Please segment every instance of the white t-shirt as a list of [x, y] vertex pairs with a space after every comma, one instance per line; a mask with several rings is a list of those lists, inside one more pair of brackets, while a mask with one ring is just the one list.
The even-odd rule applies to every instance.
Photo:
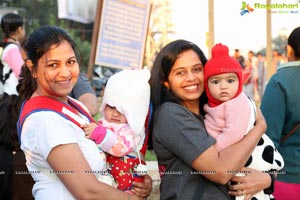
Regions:
[[[103, 161], [100, 156], [99, 151], [95, 143], [91, 140], [86, 138], [83, 130], [72, 122], [64, 118], [57, 113], [50, 111], [40, 111], [30, 115], [25, 121], [23, 125], [21, 137], [21, 148], [24, 152], [26, 157], [28, 171], [30, 172], [35, 182], [32, 192], [36, 200], [64, 200], [75, 199], [72, 195], [59, 179], [56, 174], [51, 168], [46, 160], [51, 149], [61, 144], [77, 143], [79, 146], [91, 168], [95, 173], [98, 178], [102, 169], [103, 171], [105, 164], [105, 160]], [[58, 173], [73, 173], [67, 170], [63, 172]]]

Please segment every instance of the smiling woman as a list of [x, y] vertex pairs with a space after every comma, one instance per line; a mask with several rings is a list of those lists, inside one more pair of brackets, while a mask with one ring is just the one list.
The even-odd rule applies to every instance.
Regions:
[[86, 138], [82, 126], [94, 121], [88, 110], [83, 104], [76, 100], [68, 97], [77, 80], [79, 73], [79, 66], [77, 62], [75, 43], [63, 29], [53, 26], [43, 26], [32, 33], [24, 46], [27, 56], [26, 66], [23, 67], [22, 76], [18, 89], [22, 100], [25, 100], [20, 114], [20, 119], [18, 123], [19, 138], [21, 142], [21, 148], [24, 152], [26, 157], [26, 164], [29, 171], [34, 171], [39, 172], [30, 174], [35, 181], [32, 191], [35, 200], [60, 199], [68, 200], [79, 199], [140, 199], [149, 195], [151, 188], [151, 180], [147, 175], [142, 183], [134, 184], [135, 188], [131, 190], [130, 194], [118, 190], [98, 180], [105, 165], [105, 161], [101, 156], [102, 151], [98, 149], [94, 141]]
[[[153, 136], [153, 147], [157, 157], [161, 176], [160, 195], [160, 199], [231, 199], [226, 183], [233, 177], [228, 171], [237, 171], [241, 170], [265, 129], [266, 125], [260, 112], [258, 112], [256, 125], [241, 141], [218, 153], [215, 145], [215, 139], [207, 134], [203, 121], [203, 106], [207, 101], [207, 97], [204, 91], [205, 85], [203, 70], [205, 68], [207, 60], [200, 48], [191, 42], [184, 40], [175, 40], [164, 47], [157, 55], [151, 70], [150, 87], [151, 85], [151, 99], [153, 106], [153, 118], [150, 125]], [[253, 171], [246, 177], [257, 180], [258, 174], [265, 179], [260, 182], [260, 186], [268, 187], [269, 176]], [[249, 194], [256, 191], [250, 186]], [[242, 190], [240, 190], [237, 195], [242, 195]], [[243, 183], [247, 185], [247, 181], [243, 179]]]
[[37, 88], [32, 97], [37, 96], [49, 96], [64, 102], [67, 102], [67, 96], [72, 90], [77, 81], [79, 74], [79, 66], [73, 49], [69, 42], [64, 40], [59, 43], [52, 45], [47, 53], [42, 56], [39, 60], [36, 66], [42, 65], [46, 65], [45, 68], [36, 68], [33, 63], [31, 59], [26, 60], [26, 64], [35, 79], [37, 83]]

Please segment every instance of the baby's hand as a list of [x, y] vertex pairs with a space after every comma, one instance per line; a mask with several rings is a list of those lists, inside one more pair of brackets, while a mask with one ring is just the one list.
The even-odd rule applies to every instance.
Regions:
[[88, 124], [83, 125], [83, 127], [82, 127], [85, 133], [85, 136], [88, 138], [90, 138], [93, 131], [97, 126], [97, 124], [95, 123], [92, 123]]

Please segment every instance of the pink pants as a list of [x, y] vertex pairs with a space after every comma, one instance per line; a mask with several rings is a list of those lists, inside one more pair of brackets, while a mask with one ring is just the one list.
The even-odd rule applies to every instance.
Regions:
[[277, 181], [275, 181], [274, 193], [273, 194], [276, 200], [294, 200], [299, 198], [300, 200], [300, 183], [295, 183], [297, 184], [292, 183], [288, 183]]

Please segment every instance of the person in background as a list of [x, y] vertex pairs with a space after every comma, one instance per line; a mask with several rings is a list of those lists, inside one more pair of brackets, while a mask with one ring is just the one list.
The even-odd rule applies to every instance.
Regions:
[[16, 87], [18, 84], [19, 77], [22, 65], [24, 64], [21, 53], [20, 48], [19, 42], [23, 40], [25, 36], [25, 32], [24, 19], [20, 15], [12, 13], [8, 13], [2, 17], [1, 21], [1, 25], [2, 31], [4, 35], [3, 43], [9, 43], [4, 49], [2, 53], [1, 60], [4, 66], [2, 71], [3, 76], [8, 76], [8, 77], [4, 84], [4, 93], [8, 95], [14, 94], [18, 94]]
[[266, 133], [272, 140], [276, 147], [283, 157], [285, 162], [285, 166], [279, 174], [275, 183], [275, 188], [274, 195], [276, 200], [291, 200], [300, 197], [300, 136], [300, 114], [300, 92], [299, 88], [300, 82], [300, 27], [296, 27], [290, 34], [287, 40], [287, 52], [288, 62], [279, 66], [278, 70], [269, 80], [264, 93], [261, 104], [261, 109], [268, 125]]
[[234, 52], [233, 58], [237, 60], [240, 64], [243, 69], [245, 66], [245, 60], [244, 55], [243, 57], [240, 53], [240, 50], [239, 49], [235, 49]]
[[236, 173], [242, 169], [259, 140], [266, 129], [266, 125], [262, 115], [258, 109], [255, 126], [241, 141], [227, 148], [219, 153], [215, 147], [215, 139], [208, 135], [205, 129], [203, 118], [204, 114], [203, 107], [207, 101], [207, 97], [204, 91], [205, 87], [203, 69], [207, 60], [200, 48], [191, 42], [184, 40], [176, 40], [163, 47], [156, 57], [151, 72], [150, 84], [151, 90], [151, 102], [153, 106], [153, 117], [150, 124], [154, 150], [157, 156], [161, 176], [160, 195], [160, 199], [187, 199], [185, 200], [198, 199], [208, 200], [215, 199], [231, 199], [230, 195], [241, 196], [246, 190], [248, 198], [262, 189], [267, 188], [271, 185], [271, 177], [267, 174], [263, 174], [256, 170], [252, 170], [247, 176], [241, 177], [237, 177], [233, 180], [242, 184], [231, 185], [229, 192], [227, 183], [232, 180]]
[[275, 73], [278, 69], [278, 68], [282, 62], [282, 59], [281, 54], [278, 49], [273, 49], [272, 52], [272, 67], [275, 71]]
[[260, 97], [258, 91], [258, 80], [259, 76], [258, 71], [258, 60], [253, 51], [251, 49], [248, 53], [248, 58], [251, 63], [252, 69], [252, 77], [253, 91], [253, 95], [252, 97], [254, 101], [258, 103], [259, 101], [260, 103]]
[[90, 82], [89, 81], [84, 73], [80, 73], [78, 80], [76, 83], [69, 96], [76, 99], [80, 101], [87, 107], [90, 112], [91, 115], [94, 116], [98, 113], [98, 105], [97, 98], [95, 92], [91, 86]]
[[135, 183], [131, 194], [125, 193], [97, 180], [96, 178], [100, 176], [105, 164], [99, 157], [99, 151], [95, 143], [86, 137], [82, 128], [83, 124], [89, 123], [94, 121], [88, 110], [83, 103], [68, 96], [76, 83], [80, 72], [77, 57], [76, 44], [64, 30], [55, 26], [43, 26], [30, 34], [24, 48], [28, 57], [23, 71], [18, 89], [21, 100], [24, 101], [18, 122], [18, 133], [21, 144], [21, 148], [24, 152], [26, 157], [26, 164], [35, 182], [32, 191], [35, 200], [60, 199], [64, 200], [71, 199], [141, 199], [149, 195], [151, 190], [151, 178], [147, 178], [143, 183]]
[[0, 156], [1, 160], [0, 165], [0, 169], [1, 173], [0, 178], [0, 199], [7, 200], [17, 200], [21, 199], [28, 200], [34, 200], [31, 192], [34, 182], [30, 174], [29, 174], [25, 164], [25, 157], [23, 152], [20, 148], [17, 131], [16, 123], [17, 123], [20, 110], [21, 106], [21, 101], [17, 95], [10, 95], [3, 99], [0, 105]]
[[150, 87], [148, 83], [150, 76], [149, 70], [145, 69], [143, 70], [123, 70], [111, 76], [108, 80], [104, 94], [100, 111], [103, 117], [99, 120], [98, 124], [92, 123], [84, 127], [85, 132], [87, 137], [95, 141], [100, 149], [107, 153], [107, 168], [109, 173], [113, 176], [112, 185], [117, 185], [118, 189], [129, 192], [132, 188], [132, 181], [143, 181], [143, 175], [147, 173], [144, 157], [146, 152], [142, 152], [144, 148], [143, 147], [147, 140], [145, 129], [146, 119], [148, 114], [150, 98]]
[[[216, 139], [215, 147], [220, 152], [244, 138], [247, 133], [252, 129], [255, 123], [255, 119], [256, 107], [254, 101], [246, 96], [246, 95], [242, 90], [242, 69], [239, 63], [228, 54], [229, 50], [227, 46], [219, 43], [212, 48], [212, 57], [206, 64], [204, 70], [204, 78], [205, 90], [208, 97], [208, 104], [205, 104], [204, 109], [206, 111], [204, 122], [206, 129], [209, 135]], [[274, 147], [273, 143], [267, 135], [263, 134], [259, 143], [252, 153], [245, 167], [255, 169], [265, 173], [269, 172], [272, 179], [275, 179], [275, 172], [279, 170], [285, 165], [282, 157]], [[273, 199], [272, 192], [274, 191], [261, 191], [251, 197], [260, 200], [267, 200]], [[238, 199], [242, 200], [244, 197], [237, 197], [234, 199]], [[244, 173], [239, 173], [238, 176], [244, 176]], [[248, 191], [244, 190], [245, 197]]]
[[263, 53], [258, 52], [256, 56], [257, 58], [258, 67], [257, 65], [258, 71], [258, 93], [260, 101], [263, 95], [265, 87], [267, 80], [267, 72], [265, 62], [265, 57], [261, 54]]
[[243, 86], [243, 90], [247, 95], [248, 96], [252, 99], [253, 99], [254, 95], [253, 77], [253, 68], [250, 60], [248, 59], [246, 59], [245, 63], [245, 67], [243, 69], [242, 74]]

